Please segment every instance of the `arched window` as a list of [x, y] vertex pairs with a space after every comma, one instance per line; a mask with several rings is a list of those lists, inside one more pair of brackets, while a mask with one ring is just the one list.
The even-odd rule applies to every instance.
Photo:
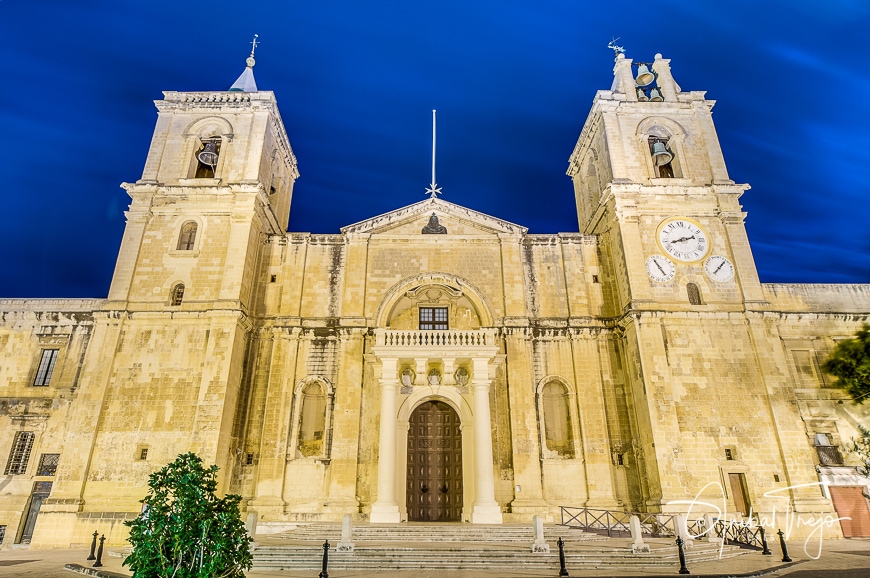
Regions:
[[196, 222], [192, 221], [188, 221], [182, 225], [179, 236], [177, 246], [177, 250], [182, 251], [188, 251], [193, 250], [195, 242], [197, 230], [198, 227]]
[[297, 456], [304, 457], [320, 456], [325, 454], [325, 443], [327, 422], [326, 418], [327, 410], [327, 396], [323, 384], [316, 382], [311, 382], [303, 387], [298, 398], [301, 403], [296, 447]]
[[686, 288], [690, 304], [695, 305], [702, 305], [701, 294], [698, 286], [694, 283], [687, 283]]
[[221, 137], [213, 137], [201, 139], [198, 146], [195, 151], [195, 167], [194, 178], [214, 178], [217, 164], [220, 153], [221, 141]]
[[170, 306], [180, 306], [183, 300], [185, 289], [184, 284], [180, 283], [174, 285], [171, 291], [170, 298]]
[[543, 439], [545, 450], [544, 454], [566, 458], [574, 458], [574, 446], [573, 431], [569, 406], [569, 398], [567, 388], [558, 382], [548, 382], [541, 389], [539, 393], [539, 405], [542, 417]]

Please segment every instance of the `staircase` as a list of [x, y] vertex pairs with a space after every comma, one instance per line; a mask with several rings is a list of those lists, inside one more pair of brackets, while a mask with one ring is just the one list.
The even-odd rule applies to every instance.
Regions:
[[[566, 566], [575, 569], [605, 567], [628, 569], [678, 567], [677, 549], [671, 540], [650, 540], [652, 553], [632, 555], [628, 539], [612, 539], [560, 526], [545, 526], [544, 536], [552, 551], [548, 554], [532, 553], [533, 533], [531, 525], [398, 524], [394, 525], [356, 524], [353, 529], [354, 552], [339, 552], [335, 551], [341, 536], [341, 524], [314, 523], [300, 526], [284, 533], [261, 538], [253, 548], [253, 570], [316, 570], [321, 568], [324, 540], [328, 539], [332, 548], [329, 554], [329, 568], [342, 570], [477, 569], [508, 569], [559, 570], [557, 539], [561, 537], [565, 543]], [[698, 541], [687, 553], [689, 563], [714, 560], [719, 557], [719, 545]], [[724, 546], [722, 558], [739, 555], [743, 552], [736, 547]]]

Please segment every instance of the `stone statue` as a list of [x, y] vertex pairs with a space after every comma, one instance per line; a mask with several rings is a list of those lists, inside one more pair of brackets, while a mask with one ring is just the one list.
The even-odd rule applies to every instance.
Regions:
[[447, 234], [447, 228], [440, 224], [438, 218], [435, 213], [431, 214], [428, 224], [422, 229], [422, 234]]

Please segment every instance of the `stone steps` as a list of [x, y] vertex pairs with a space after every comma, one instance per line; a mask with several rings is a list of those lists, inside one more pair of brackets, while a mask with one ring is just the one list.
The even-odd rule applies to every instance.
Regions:
[[[352, 542], [471, 542], [532, 543], [534, 539], [532, 528], [528, 525], [516, 526], [505, 525], [445, 526], [396, 524], [397, 525], [357, 525], [353, 527]], [[316, 541], [321, 543], [326, 539], [336, 543], [341, 537], [341, 524], [318, 523], [302, 525], [295, 529], [276, 535], [280, 539], [295, 541]], [[544, 539], [555, 541], [560, 537], [566, 542], [600, 540], [605, 538], [597, 535], [565, 527], [545, 526]]]
[[[354, 570], [375, 569], [385, 570], [434, 569], [454, 570], [459, 569], [559, 569], [558, 551], [554, 551], [549, 554], [534, 554], [528, 551], [455, 548], [397, 547], [385, 545], [377, 547], [366, 546], [357, 548], [352, 552], [340, 552], [330, 551], [329, 564], [330, 569]], [[678, 560], [676, 547], [664, 549], [647, 554], [632, 554], [624, 549], [617, 551], [592, 551], [580, 554], [566, 554], [566, 566], [575, 569], [605, 567], [621, 568], [666, 567], [676, 567]], [[254, 549], [254, 570], [316, 570], [322, 566], [322, 549], [315, 547], [289, 548], [266, 547]], [[719, 553], [717, 548], [688, 552], [686, 560], [689, 564], [719, 559]], [[742, 553], [728, 549], [721, 554], [723, 558], [732, 557]]]
[[[477, 569], [512, 569], [559, 570], [557, 540], [560, 535], [565, 543], [566, 563], [569, 568], [611, 567], [615, 568], [672, 567], [679, 566], [677, 549], [670, 541], [651, 544], [653, 552], [646, 554], [631, 554], [627, 539], [611, 539], [559, 526], [545, 526], [545, 538], [551, 549], [551, 554], [532, 553], [533, 532], [530, 526], [419, 525], [415, 524], [381, 525], [356, 525], [353, 529], [354, 552], [336, 552], [342, 529], [339, 524], [318, 523], [305, 525], [269, 538], [253, 547], [254, 570], [317, 570], [321, 568], [323, 539], [330, 540], [329, 568], [342, 570]], [[718, 545], [699, 541], [686, 553], [689, 563], [716, 560], [720, 554]], [[723, 559], [745, 552], [733, 546], [725, 546], [722, 552]]]

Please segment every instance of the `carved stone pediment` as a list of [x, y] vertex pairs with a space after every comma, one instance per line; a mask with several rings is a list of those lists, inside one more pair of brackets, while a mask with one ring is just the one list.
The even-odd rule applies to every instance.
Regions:
[[[377, 235], [418, 236], [437, 232], [439, 237], [443, 236], [469, 235], [526, 234], [527, 228], [439, 199], [429, 199], [341, 228], [342, 234], [366, 234]], [[437, 222], [437, 228], [432, 224]]]

